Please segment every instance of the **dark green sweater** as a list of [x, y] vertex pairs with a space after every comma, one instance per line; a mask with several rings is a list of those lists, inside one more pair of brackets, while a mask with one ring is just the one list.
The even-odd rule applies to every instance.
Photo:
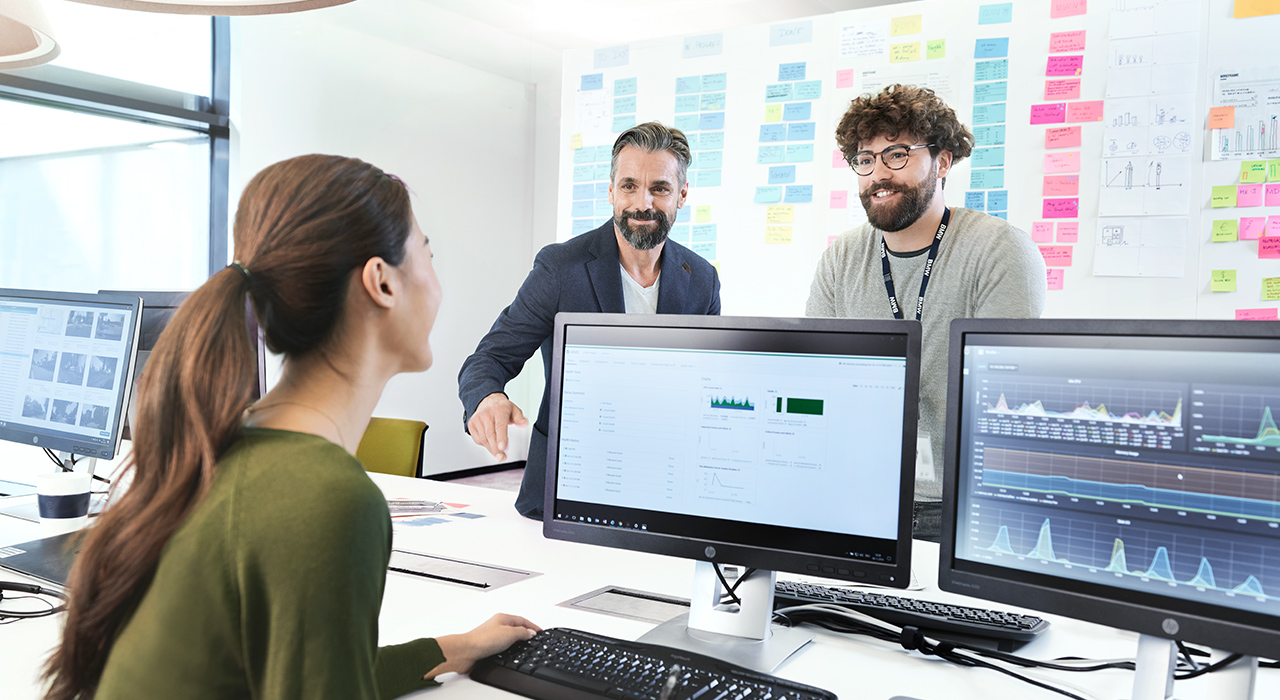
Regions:
[[191, 700], [236, 698], [389, 699], [432, 684], [422, 676], [445, 660], [432, 638], [378, 649], [378, 621], [391, 545], [391, 524], [384, 498], [355, 458], [333, 443], [313, 435], [266, 429], [245, 429], [243, 438], [223, 456], [209, 493], [166, 545], [152, 584], [111, 650], [95, 699], [180, 698]]

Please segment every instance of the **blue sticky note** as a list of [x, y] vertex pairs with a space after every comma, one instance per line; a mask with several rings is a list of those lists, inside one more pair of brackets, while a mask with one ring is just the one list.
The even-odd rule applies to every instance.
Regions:
[[724, 92], [716, 92], [712, 93], [703, 93], [701, 96], [701, 111], [717, 111], [725, 109], [725, 105], [726, 97]]
[[973, 130], [975, 141], [975, 145], [980, 146], [1003, 145], [1005, 142], [1005, 124], [976, 127]]
[[698, 128], [698, 114], [679, 114], [675, 116], [674, 125], [676, 129], [687, 132], [690, 131], [696, 131]]
[[594, 205], [592, 215], [596, 217], [612, 217], [614, 213], [613, 205], [606, 199], [598, 199], [594, 201]]
[[573, 167], [573, 182], [587, 182], [596, 179], [592, 177], [594, 170], [594, 165], [578, 165]]
[[594, 160], [596, 162], [610, 162], [612, 159], [612, 152], [613, 146], [611, 145], [600, 145], [595, 148], [596, 154]]
[[821, 97], [821, 80], [812, 80], [814, 81], [798, 82], [794, 84], [794, 99], [799, 100], [815, 100]]
[[700, 170], [697, 173], [696, 187], [717, 187], [721, 185], [721, 170]]
[[609, 180], [610, 177], [611, 163], [595, 163], [593, 166], [593, 176], [589, 179], [596, 180]]
[[972, 151], [971, 156], [971, 167], [976, 168], [1003, 167], [1005, 164], [1005, 149], [1003, 146], [995, 147], [977, 148]]
[[1001, 59], [975, 62], [974, 67], [974, 78], [975, 82], [981, 82], [995, 80], [1004, 80], [1008, 78], [1008, 58]]
[[768, 173], [768, 180], [769, 184], [781, 184], [794, 183], [796, 178], [796, 165], [787, 165], [785, 166], [774, 166], [769, 168]]
[[993, 38], [977, 39], [975, 43], [974, 59], [998, 58], [1007, 57], [1008, 53], [1009, 38], [1005, 37], [1003, 38]]
[[1004, 168], [995, 168], [993, 169], [977, 169], [971, 170], [971, 189], [991, 189], [1004, 187]]
[[698, 149], [703, 150], [716, 150], [724, 148], [724, 133], [722, 132], [712, 132], [704, 133], [699, 136]]
[[696, 94], [690, 94], [688, 95], [679, 95], [675, 97], [675, 113], [679, 114], [699, 111], [700, 103], [700, 97]]
[[805, 79], [806, 75], [806, 63], [802, 62], [784, 63], [779, 65], [778, 78], [778, 82], [795, 81], [801, 81]]
[[779, 186], [771, 186], [763, 187], [756, 187], [753, 203], [777, 203], [781, 201], [783, 192], [783, 188]]
[[717, 236], [717, 225], [713, 223], [705, 223], [701, 224], [693, 224], [692, 231], [691, 241], [695, 243], [714, 241]]
[[714, 74], [706, 74], [701, 77], [701, 92], [723, 91], [727, 89], [727, 73], [718, 73]]
[[591, 90], [603, 89], [603, 73], [582, 75], [581, 79], [580, 90], [584, 91]]
[[637, 100], [636, 96], [615, 97], [613, 111], [616, 114], [636, 113]]
[[700, 115], [698, 126], [698, 130], [702, 131], [709, 130], [720, 130], [724, 128], [725, 116], [725, 112], [705, 112]]
[[700, 149], [699, 144], [699, 134], [695, 132], [696, 133], [689, 133], [684, 135], [691, 151], [695, 151]]
[[686, 59], [706, 56], [719, 55], [723, 53], [723, 33], [711, 34], [687, 37], [683, 40], [682, 57]]
[[679, 77], [676, 79], [675, 94], [679, 95], [684, 94], [699, 93], [701, 82], [699, 76], [688, 76], [686, 77]]
[[1006, 3], [985, 5], [979, 6], [978, 23], [980, 25], [999, 24], [1012, 22], [1013, 16], [1013, 2]]
[[966, 191], [964, 207], [982, 212], [985, 208], [985, 204], [986, 192], [982, 191]]
[[596, 49], [594, 52], [593, 68], [597, 70], [606, 68], [626, 66], [629, 62], [629, 45], [623, 45], [615, 47]]
[[573, 187], [573, 200], [593, 199], [594, 186], [588, 182], [587, 184], [575, 185]]
[[770, 46], [776, 46], [808, 43], [812, 42], [813, 24], [811, 20], [798, 22], [770, 25]]
[[785, 189], [784, 203], [798, 203], [811, 202], [813, 195], [813, 185], [788, 185]]
[[716, 256], [716, 244], [713, 242], [704, 242], [702, 243], [694, 243], [690, 246], [692, 251], [708, 260], [714, 260]]
[[1002, 123], [1006, 122], [1006, 103], [1001, 102], [983, 105], [975, 105], [973, 109], [973, 118], [972, 123], [975, 125], [980, 125]]
[[811, 102], [799, 102], [784, 105], [783, 112], [783, 121], [798, 121], [809, 120], [811, 113]]
[[694, 154], [692, 167], [698, 169], [718, 169], [722, 167], [723, 159], [723, 151], [701, 151]]
[[[607, 199], [609, 195], [609, 182], [599, 182], [595, 184], [595, 199]], [[604, 179], [608, 180], [608, 172], [606, 169], [606, 175]]]
[[793, 83], [782, 83], [766, 85], [765, 94], [765, 102], [783, 102], [792, 100]]
[[614, 85], [614, 96], [635, 95], [637, 91], [637, 78], [631, 77], [629, 78], [623, 78], [615, 80]]
[[1008, 209], [1008, 190], [996, 190], [989, 193], [988, 206], [988, 211], [1004, 211]]
[[573, 219], [571, 230], [573, 235], [578, 235], [593, 230], [595, 227], [591, 219]]
[[813, 144], [792, 144], [786, 146], [785, 162], [813, 162], [814, 148]]
[[796, 122], [787, 125], [787, 140], [791, 141], [814, 140], [816, 133], [816, 122]]
[[767, 146], [759, 146], [758, 153], [757, 164], [763, 164], [780, 163], [784, 162], [785, 154], [785, 147], [781, 145], [771, 145]]
[[577, 164], [594, 162], [595, 149], [591, 147], [583, 148], [573, 151], [573, 162]]
[[993, 212], [989, 212], [990, 215], [1008, 221], [1008, 215], [1007, 211], [995, 211]]
[[759, 139], [760, 142], [781, 142], [786, 140], [786, 129], [787, 125], [778, 123], [776, 124], [765, 124], [760, 126]]
[[691, 207], [684, 207], [677, 210], [676, 222], [689, 222], [691, 218]]
[[612, 122], [612, 132], [619, 133], [636, 125], [636, 117], [634, 114], [614, 115]]
[[594, 204], [592, 200], [582, 200], [572, 202], [571, 217], [588, 217], [593, 215], [594, 209]]
[[691, 226], [686, 224], [679, 224], [672, 226], [669, 232], [668, 237], [676, 242], [687, 245], [690, 241], [691, 231]]
[[999, 82], [979, 83], [974, 85], [974, 104], [1001, 102], [1007, 101], [1007, 81], [997, 81]]

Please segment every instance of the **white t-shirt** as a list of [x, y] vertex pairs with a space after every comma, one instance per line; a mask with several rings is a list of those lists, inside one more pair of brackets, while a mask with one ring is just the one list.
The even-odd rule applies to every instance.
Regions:
[[631, 277], [629, 273], [620, 264], [620, 270], [623, 281], [623, 290], [625, 313], [630, 314], [656, 314], [660, 282], [660, 272], [653, 285], [647, 288], [643, 287]]

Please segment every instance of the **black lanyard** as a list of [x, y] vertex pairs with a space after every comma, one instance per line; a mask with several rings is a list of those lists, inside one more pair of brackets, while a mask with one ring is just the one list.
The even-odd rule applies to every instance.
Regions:
[[[915, 316], [916, 320], [921, 320], [924, 300], [933, 265], [949, 223], [950, 212], [949, 208], [944, 208], [944, 213], [936, 235], [930, 247], [923, 272]], [[880, 244], [883, 274], [885, 284], [891, 309], [895, 318], [900, 320], [904, 317], [897, 300], [887, 253], [882, 232]]]

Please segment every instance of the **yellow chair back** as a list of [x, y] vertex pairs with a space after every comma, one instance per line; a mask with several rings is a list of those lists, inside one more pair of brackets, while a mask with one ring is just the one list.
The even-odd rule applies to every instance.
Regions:
[[425, 422], [414, 420], [372, 417], [355, 455], [368, 471], [411, 477], [422, 477], [422, 448], [424, 434], [428, 427]]

